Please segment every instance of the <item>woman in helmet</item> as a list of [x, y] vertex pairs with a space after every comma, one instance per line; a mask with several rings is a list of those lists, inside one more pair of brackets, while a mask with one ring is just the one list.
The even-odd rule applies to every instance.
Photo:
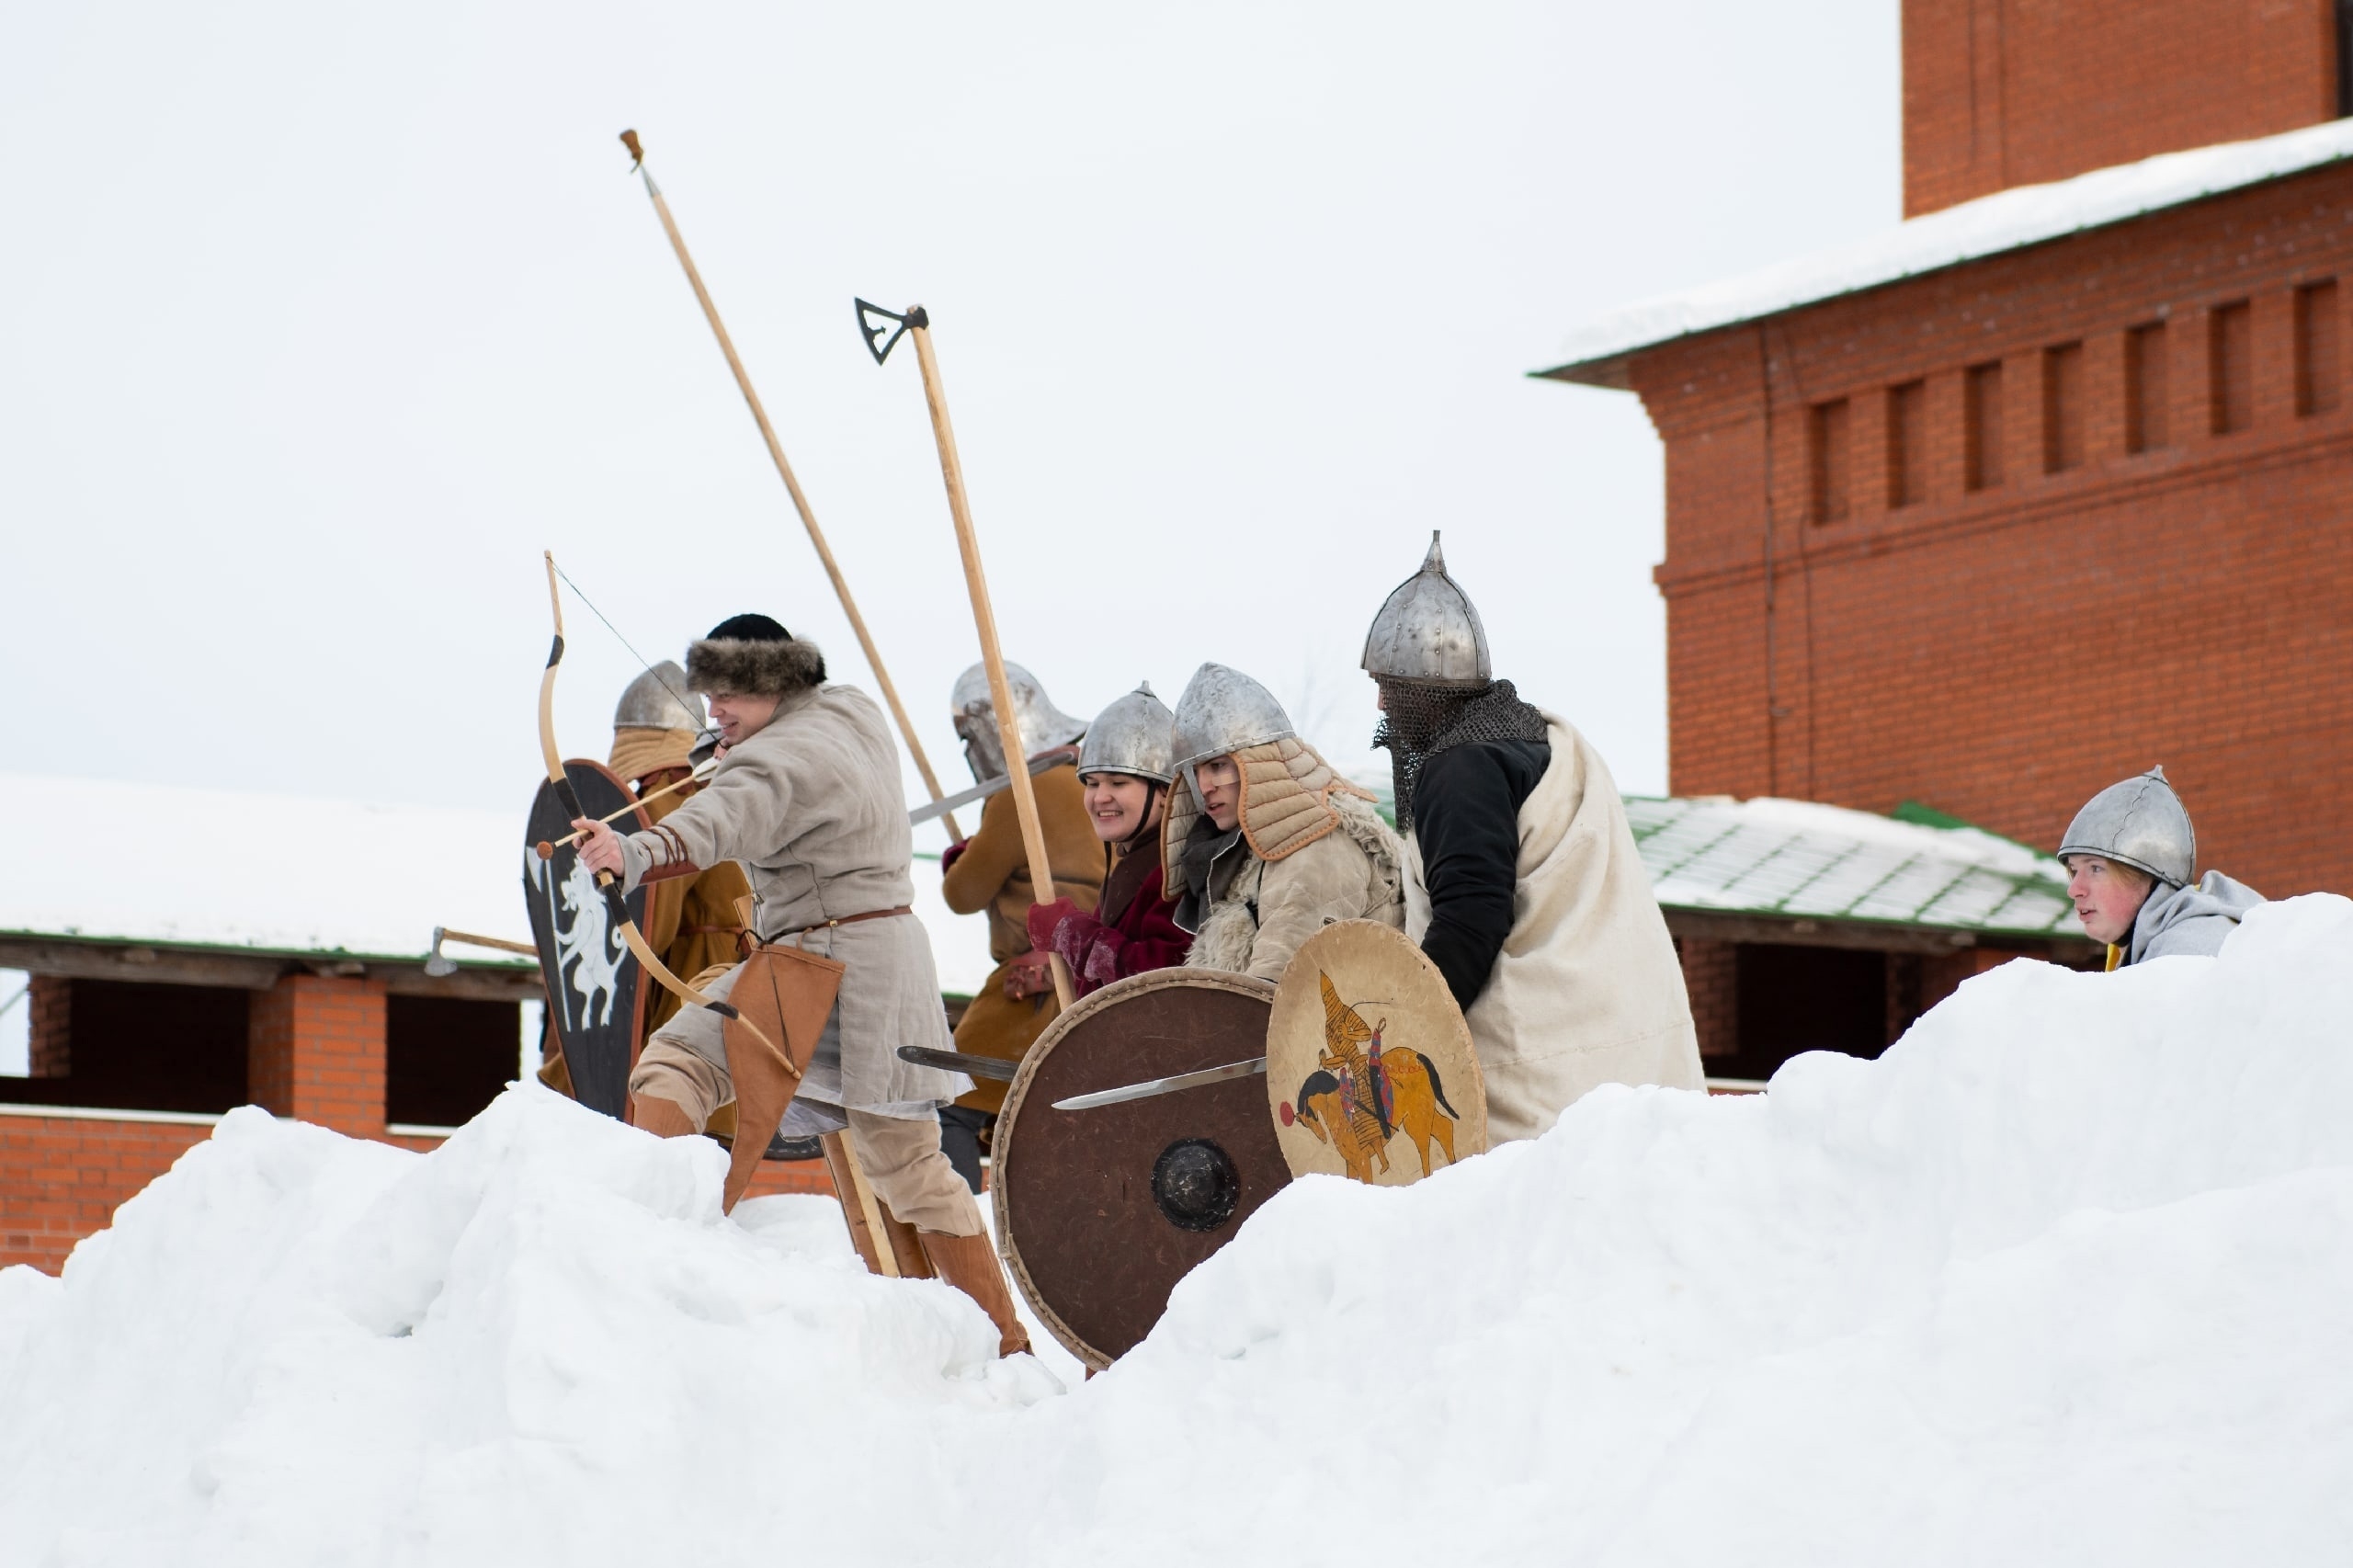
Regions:
[[1183, 963], [1190, 937], [1174, 922], [1174, 904], [1164, 896], [1161, 832], [1172, 772], [1172, 714], [1145, 683], [1110, 705], [1088, 725], [1077, 768], [1089, 820], [1105, 846], [1106, 872], [1098, 904], [1091, 915], [1067, 896], [1029, 908], [1027, 924], [1035, 949], [1061, 954], [1071, 971], [1074, 991], [1082, 996], [1116, 979]]
[[2191, 820], [2161, 767], [2103, 790], [2077, 813], [2056, 853], [2069, 871], [2069, 894], [2088, 937], [2109, 945], [2109, 970], [2165, 956], [2217, 954], [2248, 909], [2264, 901], [2261, 894], [2216, 870], [2195, 877], [2196, 842]]
[[1277, 980], [1306, 938], [1334, 921], [1366, 917], [1403, 928], [1404, 911], [1399, 841], [1374, 809], [1370, 793], [1341, 778], [1293, 729], [1286, 712], [1263, 685], [1226, 666], [1205, 663], [1190, 681], [1173, 716], [1179, 788], [1173, 790], [1163, 835], [1165, 881], [1176, 897], [1176, 923], [1194, 934], [1187, 963]]

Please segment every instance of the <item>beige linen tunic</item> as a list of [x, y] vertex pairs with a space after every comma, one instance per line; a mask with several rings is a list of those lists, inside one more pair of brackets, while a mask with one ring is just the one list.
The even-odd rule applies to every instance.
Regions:
[[[657, 830], [623, 836], [627, 888], [633, 890], [649, 869], [670, 862], [672, 838], [692, 863], [706, 868], [730, 858], [745, 864], [756, 898], [755, 929], [763, 940], [829, 919], [913, 903], [912, 842], [893, 742], [879, 706], [854, 687], [834, 684], [785, 697], [770, 723], [729, 751], [704, 790], [665, 818]], [[904, 1044], [946, 1051], [950, 1045], [931, 947], [920, 919], [908, 915], [810, 931], [790, 941], [847, 964], [835, 1008], [797, 1096], [825, 1106], [904, 1117], [926, 1117], [971, 1086], [964, 1075], [905, 1063], [895, 1053]], [[658, 1033], [723, 1066], [720, 1018], [702, 1007], [688, 1006]], [[733, 972], [708, 992], [723, 995]]]
[[[1465, 1015], [1485, 1083], [1490, 1139], [1496, 1142], [1540, 1136], [1574, 1101], [1604, 1082], [1703, 1089], [1704, 1078], [1680, 965], [1612, 778], [1600, 756], [1567, 722], [1546, 712], [1552, 762], [1519, 812], [1513, 925], [1484, 989]], [[1430, 907], [1417, 841], [1406, 839], [1406, 933], [1418, 943], [1428, 928]]]

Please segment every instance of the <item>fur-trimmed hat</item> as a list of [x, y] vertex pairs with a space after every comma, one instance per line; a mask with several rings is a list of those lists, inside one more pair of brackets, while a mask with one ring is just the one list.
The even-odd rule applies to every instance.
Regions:
[[687, 660], [688, 685], [690, 691], [783, 697], [824, 683], [826, 673], [823, 653], [813, 642], [794, 638], [783, 625], [765, 615], [745, 614], [729, 618], [689, 645]]

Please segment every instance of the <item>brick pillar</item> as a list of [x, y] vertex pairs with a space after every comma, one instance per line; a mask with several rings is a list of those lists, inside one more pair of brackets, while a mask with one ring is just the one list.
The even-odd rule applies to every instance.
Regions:
[[29, 1074], [32, 1078], [63, 1078], [71, 1074], [71, 980], [62, 976], [36, 975], [30, 978], [28, 1040]]
[[1702, 1058], [1731, 1056], [1738, 1051], [1736, 974], [1736, 947], [1729, 942], [1678, 938], [1677, 944]]
[[283, 978], [269, 991], [255, 996], [248, 1016], [248, 1085], [253, 1101], [278, 1115], [311, 1121], [355, 1137], [381, 1138], [385, 1128], [387, 1007], [381, 981], [297, 975]]

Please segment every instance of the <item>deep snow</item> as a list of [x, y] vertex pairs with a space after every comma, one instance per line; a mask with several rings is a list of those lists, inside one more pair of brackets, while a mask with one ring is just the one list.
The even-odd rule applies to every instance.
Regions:
[[945, 1288], [859, 1274], [824, 1200], [770, 1200], [720, 1218], [721, 1153], [699, 1140], [663, 1144], [529, 1087], [515, 1089], [438, 1152], [421, 1157], [240, 1111], [75, 1253], [61, 1282], [22, 1268], [0, 1273], [0, 1559], [12, 1563], [2339, 1563], [2353, 1535], [2353, 903], [2315, 896], [2257, 909], [2219, 960], [2175, 959], [2103, 977], [2018, 961], [1967, 983], [1878, 1062], [1804, 1056], [1753, 1098], [1607, 1088], [1577, 1105], [1553, 1131], [1402, 1189], [1301, 1181], [1182, 1286], [1158, 1333], [1105, 1376], [1065, 1391], [1035, 1361], [993, 1362], [984, 1320]]

